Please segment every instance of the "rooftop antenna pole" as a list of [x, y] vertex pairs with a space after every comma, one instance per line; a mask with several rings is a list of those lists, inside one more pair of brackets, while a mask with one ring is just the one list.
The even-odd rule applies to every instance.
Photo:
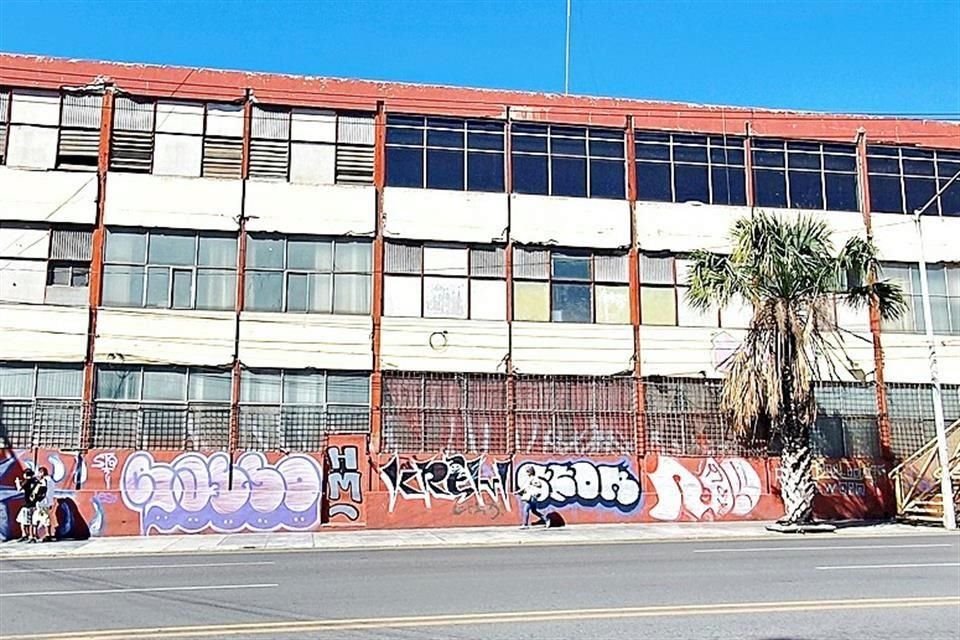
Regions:
[[565, 63], [564, 86], [564, 95], [569, 95], [569, 76], [570, 54], [571, 9], [571, 4], [572, 0], [567, 0], [566, 5], [566, 27], [565, 50]]

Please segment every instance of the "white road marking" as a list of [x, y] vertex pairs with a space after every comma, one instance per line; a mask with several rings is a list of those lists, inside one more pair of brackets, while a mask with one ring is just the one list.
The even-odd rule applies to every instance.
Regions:
[[836, 546], [804, 545], [777, 547], [738, 548], [732, 549], [727, 548], [695, 549], [693, 553], [745, 553], [791, 551], [806, 551], [810, 550], [829, 551], [852, 550], [891, 549], [924, 548], [940, 548], [953, 546], [948, 543], [933, 543], [929, 544], [874, 545], [852, 545]]
[[255, 566], [274, 565], [272, 561], [259, 561], [257, 562], [238, 562], [204, 563], [162, 564], [92, 567], [43, 568], [0, 570], [0, 575], [26, 573], [49, 573], [54, 574], [66, 572], [111, 571], [150, 569], [169, 569], [192, 568], [224, 567], [235, 566]]
[[230, 590], [268, 588], [274, 588], [280, 585], [276, 583], [264, 583], [260, 584], [238, 584], [216, 585], [206, 585], [175, 587], [122, 588], [116, 589], [86, 590], [54, 591], [0, 593], [0, 598], [34, 597], [49, 596], [83, 595], [129, 593], [169, 592], [176, 591]]
[[945, 562], [941, 563], [923, 563], [901, 564], [862, 565], [817, 566], [816, 570], [848, 570], [871, 569], [919, 568], [930, 567], [960, 567], [960, 562]]

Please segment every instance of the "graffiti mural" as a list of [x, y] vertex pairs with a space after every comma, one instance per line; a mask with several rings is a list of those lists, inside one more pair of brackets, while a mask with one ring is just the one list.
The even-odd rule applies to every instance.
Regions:
[[571, 462], [525, 462], [518, 466], [515, 476], [516, 486], [522, 490], [530, 481], [529, 469], [533, 469], [536, 477], [543, 480], [544, 488], [537, 497], [539, 505], [551, 507], [577, 506], [582, 507], [602, 507], [628, 513], [640, 507], [642, 494], [640, 483], [627, 461], [616, 463], [599, 463], [587, 460]]
[[649, 514], [653, 519], [671, 521], [682, 520], [717, 520], [729, 515], [748, 516], [758, 504], [763, 492], [760, 476], [749, 461], [739, 458], [724, 459], [721, 463], [712, 458], [697, 460], [695, 470], [689, 469], [682, 461], [666, 456], [655, 456], [656, 468], [648, 474], [655, 490], [657, 502], [650, 510]]
[[317, 527], [321, 521], [322, 469], [318, 461], [307, 455], [290, 453], [271, 465], [261, 452], [244, 452], [231, 467], [230, 457], [222, 452], [207, 455], [191, 452], [182, 454], [169, 463], [156, 461], [150, 452], [140, 451], [130, 454], [123, 467], [120, 486], [123, 504], [139, 514], [141, 534], [178, 532], [189, 533], [210, 529], [217, 532], [307, 530]]
[[399, 499], [422, 502], [427, 509], [431, 508], [434, 500], [451, 501], [457, 511], [462, 512], [465, 504], [481, 509], [510, 510], [510, 501], [507, 496], [507, 487], [510, 475], [511, 461], [488, 459], [483, 454], [471, 459], [459, 454], [450, 454], [422, 461], [414, 459], [403, 459], [397, 454], [380, 468], [380, 476], [389, 493], [389, 511], [393, 512]]
[[362, 503], [361, 477], [358, 461], [358, 447], [353, 445], [341, 446], [329, 446], [327, 450], [328, 461], [330, 466], [327, 481], [327, 496], [329, 500], [329, 517], [331, 521], [341, 515], [346, 521], [355, 522], [360, 518], [360, 513], [357, 503]]
[[871, 491], [872, 487], [882, 480], [886, 480], [887, 472], [886, 468], [883, 464], [870, 461], [860, 461], [829, 459], [814, 459], [812, 467], [812, 475], [817, 486], [818, 493], [825, 496], [838, 495], [860, 497], [866, 497]]

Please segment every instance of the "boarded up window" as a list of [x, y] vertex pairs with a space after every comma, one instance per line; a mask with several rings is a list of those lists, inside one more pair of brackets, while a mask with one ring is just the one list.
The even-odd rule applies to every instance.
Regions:
[[66, 94], [63, 98], [61, 118], [61, 126], [56, 164], [57, 168], [75, 170], [95, 170], [98, 162], [101, 114], [102, 110], [102, 95], [86, 94]]
[[114, 102], [114, 126], [111, 139], [111, 147], [110, 170], [143, 173], [150, 173], [153, 161], [155, 102], [123, 96], [117, 96]]

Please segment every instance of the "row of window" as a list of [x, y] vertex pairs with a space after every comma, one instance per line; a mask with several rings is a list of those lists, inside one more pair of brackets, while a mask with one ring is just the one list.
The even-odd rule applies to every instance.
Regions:
[[[386, 134], [386, 181], [389, 186], [496, 192], [505, 192], [508, 145], [513, 193], [622, 199], [626, 197], [625, 135], [622, 129], [513, 122], [508, 128], [504, 121], [401, 115], [389, 115]], [[243, 110], [241, 104], [158, 101], [119, 96], [115, 101], [110, 161], [111, 170], [173, 175], [239, 178], [242, 168]], [[254, 105], [252, 115], [249, 176], [309, 184], [372, 184], [375, 130], [372, 115]], [[746, 205], [745, 137], [639, 131], [634, 133], [638, 200]], [[11, 95], [0, 91], [0, 163], [31, 168], [96, 169], [102, 96], [18, 91]], [[855, 211], [860, 207], [855, 147], [849, 144], [752, 138], [751, 143], [755, 203], [759, 206], [821, 210]], [[924, 205], [960, 171], [960, 152], [875, 145], [868, 146], [867, 166], [871, 211], [911, 213]], [[925, 213], [960, 216], [960, 180], [946, 189]]]
[[[927, 264], [927, 275], [934, 332], [938, 334], [960, 334], [960, 265]], [[907, 310], [898, 320], [884, 321], [883, 330], [922, 333], [925, 328], [920, 279], [919, 266], [914, 264], [886, 264], [883, 268], [883, 277], [899, 284], [902, 288], [907, 305]]]

